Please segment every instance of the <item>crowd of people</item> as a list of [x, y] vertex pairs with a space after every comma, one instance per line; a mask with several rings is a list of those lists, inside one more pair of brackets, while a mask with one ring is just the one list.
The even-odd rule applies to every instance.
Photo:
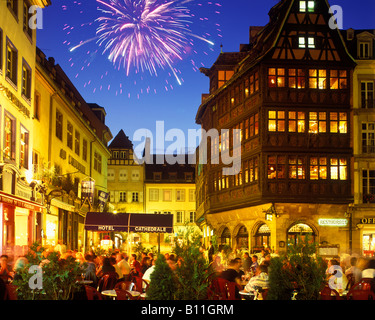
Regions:
[[[129, 254], [116, 250], [110, 254], [104, 255], [96, 255], [92, 250], [84, 254], [76, 251], [67, 250], [60, 244], [53, 249], [59, 253], [61, 259], [72, 258], [82, 266], [82, 275], [84, 279], [92, 281], [92, 286], [96, 288], [101, 277], [107, 273], [116, 273], [119, 281], [132, 281], [136, 277], [142, 278], [147, 282], [151, 282], [151, 275], [155, 268], [156, 256], [152, 253], [142, 253], [139, 260], [135, 253]], [[271, 259], [274, 255], [267, 248], [256, 254], [249, 254], [249, 252], [226, 252], [220, 251], [216, 253], [210, 247], [203, 251], [209, 263], [209, 271], [213, 278], [221, 278], [242, 286], [244, 292], [254, 293], [258, 287], [265, 289], [269, 288], [269, 270]], [[332, 259], [327, 261], [326, 279], [328, 283], [334, 284], [340, 293], [363, 278], [375, 278], [375, 259], [358, 256], [346, 256], [339, 259]], [[5, 284], [17, 278], [19, 270], [24, 268], [28, 262], [25, 257], [19, 257], [12, 266], [7, 255], [1, 255], [0, 260], [0, 278]], [[166, 261], [172, 270], [176, 269], [181, 260], [173, 254], [164, 253]]]

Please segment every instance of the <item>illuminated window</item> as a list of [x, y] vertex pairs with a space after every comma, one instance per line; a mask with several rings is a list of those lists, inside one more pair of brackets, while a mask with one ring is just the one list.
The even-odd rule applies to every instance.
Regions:
[[29, 133], [26, 129], [21, 126], [20, 145], [20, 163], [21, 167], [28, 169], [28, 160], [29, 140]]
[[330, 176], [332, 180], [347, 180], [347, 160], [343, 158], [339, 159], [340, 158], [332, 158], [330, 161]]
[[335, 112], [331, 112], [330, 115], [330, 132], [333, 133], [347, 133], [347, 113], [343, 112], [345, 113], [340, 112], [340, 113]]
[[310, 12], [310, 13], [315, 11], [315, 1], [300, 1], [299, 4], [299, 11], [302, 12]]
[[293, 132], [304, 133], [305, 131], [305, 113], [303, 112], [299, 112], [292, 111], [288, 112], [288, 130], [289, 132]]
[[6, 114], [5, 113], [4, 120], [4, 147], [3, 151], [4, 155], [6, 158], [14, 160], [15, 156], [15, 119], [14, 119], [10, 116]]
[[268, 83], [269, 87], [285, 87], [285, 69], [283, 68], [269, 68], [268, 71]]
[[23, 97], [29, 100], [31, 99], [31, 69], [25, 61], [23, 61], [22, 70], [22, 89], [21, 94], [22, 92]]
[[306, 83], [305, 76], [305, 70], [301, 69], [289, 69], [288, 74], [288, 84], [289, 88], [292, 88], [301, 89], [305, 88], [305, 81]]
[[309, 115], [309, 133], [326, 133], [327, 129], [326, 114], [325, 112], [310, 112]]
[[268, 179], [285, 179], [286, 177], [286, 156], [269, 156], [268, 159]]
[[16, 87], [17, 85], [17, 74], [18, 56], [18, 52], [14, 45], [7, 39], [6, 52], [6, 76]]
[[256, 158], [246, 161], [245, 160], [243, 165], [244, 171], [244, 183], [250, 183], [258, 180], [258, 159]]
[[[259, 116], [257, 112], [256, 114], [251, 116], [250, 118], [245, 121], [245, 127], [247, 122], [248, 124], [249, 122], [249, 133], [248, 137], [252, 137], [258, 135], [259, 133]], [[246, 130], [246, 126], [245, 129], [245, 138], [247, 137]]]
[[307, 48], [311, 49], [315, 49], [315, 38], [313, 37], [302, 37], [302, 36], [298, 38], [298, 47], [301, 49]]
[[312, 89], [326, 89], [326, 70], [309, 69], [309, 87]]
[[310, 179], [312, 180], [316, 180], [320, 179], [324, 180], [327, 179], [327, 159], [322, 157], [318, 158], [319, 157], [312, 157], [314, 158], [310, 158]]
[[285, 132], [285, 111], [269, 111], [268, 114], [268, 131], [273, 132]]
[[234, 71], [218, 71], [218, 88], [222, 87], [233, 75], [234, 73]]
[[289, 179], [299, 179], [297, 180], [305, 179], [305, 159], [301, 157], [289, 157]]
[[331, 70], [330, 73], [330, 88], [333, 89], [347, 89], [347, 71], [345, 70]]

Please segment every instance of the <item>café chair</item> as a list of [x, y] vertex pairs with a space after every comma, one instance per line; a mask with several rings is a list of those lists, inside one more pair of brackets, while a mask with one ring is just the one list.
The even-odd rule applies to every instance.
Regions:
[[138, 297], [134, 296], [127, 290], [122, 289], [118, 288], [115, 289], [117, 295], [116, 300], [138, 300]]
[[135, 284], [133, 282], [129, 281], [121, 281], [117, 283], [116, 284], [114, 288], [116, 291], [116, 289], [120, 289], [125, 290], [132, 291]]
[[319, 300], [341, 300], [341, 298], [339, 292], [334, 289], [332, 289], [326, 284], [320, 292]]
[[352, 286], [347, 294], [347, 300], [375, 300], [375, 294], [371, 287], [371, 282], [374, 279], [370, 278], [364, 278], [359, 282], [357, 283]]
[[18, 300], [17, 290], [17, 286], [16, 286], [12, 284], [6, 284], [5, 299], [6, 300]]
[[227, 280], [225, 279], [219, 278], [217, 279], [222, 299], [220, 300], [240, 300], [240, 299], [236, 294], [236, 288], [239, 292], [241, 290], [240, 286], [237, 284], [233, 282]]
[[86, 285], [84, 287], [86, 292], [87, 300], [103, 300], [102, 295], [94, 288], [90, 286]]
[[105, 290], [113, 290], [117, 282], [118, 276], [116, 272], [111, 272], [103, 275], [100, 279], [98, 283], [98, 291], [101, 292]]

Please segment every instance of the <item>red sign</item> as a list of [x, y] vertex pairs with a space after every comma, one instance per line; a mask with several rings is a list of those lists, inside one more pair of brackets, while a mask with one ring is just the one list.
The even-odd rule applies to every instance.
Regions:
[[15, 197], [11, 195], [3, 194], [5, 193], [0, 192], [0, 202], [4, 203], [8, 205], [15, 206], [27, 209], [34, 211], [41, 211], [43, 207], [43, 206], [40, 205], [32, 202]]

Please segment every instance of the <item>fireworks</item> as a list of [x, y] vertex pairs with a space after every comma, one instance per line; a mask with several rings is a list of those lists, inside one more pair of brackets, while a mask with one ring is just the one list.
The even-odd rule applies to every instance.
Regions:
[[100, 24], [96, 31], [96, 36], [80, 43], [69, 50], [73, 51], [94, 40], [102, 52], [115, 67], [119, 70], [123, 68], [128, 76], [133, 68], [136, 73], [148, 71], [152, 75], [158, 75], [158, 70], [169, 68], [180, 85], [181, 81], [173, 65], [178, 60], [182, 60], [185, 52], [192, 44], [192, 38], [199, 39], [213, 46], [213, 42], [201, 36], [194, 35], [190, 28], [193, 15], [186, 6], [191, 0], [96, 0], [101, 15], [95, 21]]

